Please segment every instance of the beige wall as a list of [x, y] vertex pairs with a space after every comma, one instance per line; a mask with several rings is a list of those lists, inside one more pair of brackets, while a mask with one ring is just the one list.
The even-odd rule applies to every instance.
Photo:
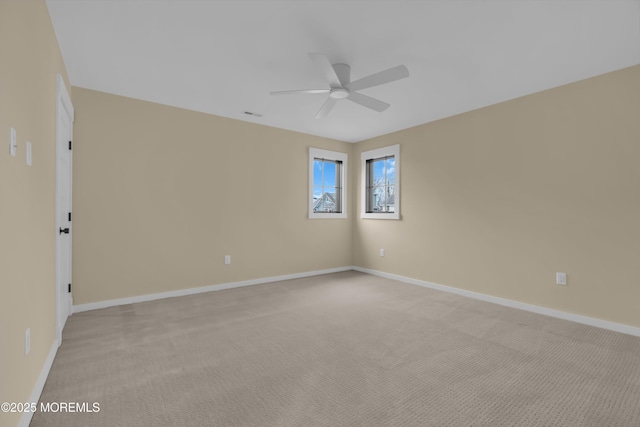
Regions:
[[[1, 0], [0, 5], [0, 220], [2, 224], [0, 240], [0, 402], [22, 402], [28, 400], [55, 339], [55, 144], [56, 73], [61, 73], [66, 81], [66, 73], [44, 1], [25, 1]], [[18, 147], [16, 157], [9, 157], [10, 126], [16, 128]], [[20, 414], [0, 414], [0, 426], [18, 425]], [[26, 141], [31, 141], [33, 148], [33, 167], [25, 166]], [[25, 331], [29, 327], [31, 331], [31, 353], [25, 357]]]
[[[352, 148], [350, 144], [74, 87], [75, 123], [74, 128], [74, 227], [73, 256], [74, 304], [78, 304], [351, 265], [351, 223], [349, 219], [307, 220], [308, 168], [308, 146], [347, 152]], [[224, 265], [224, 255], [232, 255], [232, 265]]]
[[[399, 143], [401, 147], [402, 221], [356, 219], [354, 230], [354, 263], [359, 266], [634, 326], [640, 325], [640, 71], [637, 66], [359, 143], [352, 154], [352, 166], [358, 166], [361, 151]], [[555, 285], [555, 273], [559, 271], [568, 273], [567, 287]], [[387, 249], [384, 259], [378, 255], [379, 247]]]

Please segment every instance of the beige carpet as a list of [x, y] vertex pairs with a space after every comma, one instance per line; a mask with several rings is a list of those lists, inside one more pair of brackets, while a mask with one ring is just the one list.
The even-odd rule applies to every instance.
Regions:
[[42, 402], [99, 402], [99, 413], [36, 413], [30, 426], [332, 426], [640, 426], [640, 338], [490, 304], [355, 272], [347, 272], [79, 313], [68, 320], [63, 339], [42, 396]]

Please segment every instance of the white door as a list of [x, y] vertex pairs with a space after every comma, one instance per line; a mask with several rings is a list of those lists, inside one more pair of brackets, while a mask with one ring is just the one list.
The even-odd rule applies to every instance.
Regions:
[[72, 144], [74, 111], [63, 80], [58, 74], [57, 118], [56, 165], [56, 282], [57, 307], [56, 316], [58, 345], [62, 343], [62, 331], [72, 308], [71, 286], [72, 268], [72, 188]]

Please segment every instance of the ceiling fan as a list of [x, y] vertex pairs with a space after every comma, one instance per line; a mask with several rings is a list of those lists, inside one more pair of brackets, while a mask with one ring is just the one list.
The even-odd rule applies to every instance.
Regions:
[[361, 90], [398, 80], [409, 76], [409, 72], [405, 65], [400, 65], [362, 78], [352, 82], [350, 80], [350, 66], [340, 63], [332, 65], [326, 55], [319, 53], [309, 53], [310, 60], [321, 70], [328, 81], [329, 89], [318, 89], [292, 90], [271, 92], [272, 95], [305, 94], [328, 94], [329, 96], [323, 104], [315, 117], [320, 119], [326, 116], [340, 99], [346, 99], [376, 111], [381, 112], [387, 109], [390, 104], [357, 92]]

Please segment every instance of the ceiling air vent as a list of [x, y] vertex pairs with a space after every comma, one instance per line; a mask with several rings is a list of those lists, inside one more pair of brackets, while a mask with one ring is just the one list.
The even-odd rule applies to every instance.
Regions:
[[242, 114], [250, 116], [258, 117], [262, 117], [264, 115], [248, 111], [244, 110], [246, 111], [242, 111]]

